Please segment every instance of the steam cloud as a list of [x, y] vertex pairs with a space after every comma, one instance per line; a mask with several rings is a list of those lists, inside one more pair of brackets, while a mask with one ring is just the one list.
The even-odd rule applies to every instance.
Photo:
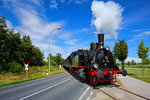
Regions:
[[121, 22], [123, 17], [122, 16], [123, 8], [118, 4], [112, 1], [109, 1], [105, 3], [106, 2], [100, 1], [93, 1], [92, 4], [91, 8], [93, 16], [92, 20], [92, 24], [94, 24], [95, 25], [98, 32], [98, 33], [103, 32], [107, 34], [107, 33], [111, 33], [112, 36], [116, 39], [118, 34], [117, 31], [120, 27]]

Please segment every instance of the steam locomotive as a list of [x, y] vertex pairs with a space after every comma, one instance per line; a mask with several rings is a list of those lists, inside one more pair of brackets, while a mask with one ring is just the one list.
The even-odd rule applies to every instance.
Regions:
[[82, 49], [78, 49], [78, 50], [71, 53], [65, 60], [63, 64], [63, 66], [66, 70], [70, 70], [73, 73], [88, 81], [92, 86], [95, 85], [96, 85], [100, 82], [108, 82], [112, 83], [116, 77], [116, 74], [122, 74], [124, 76], [128, 75], [126, 70], [119, 70], [118, 65], [119, 64], [115, 64], [114, 61], [113, 56], [108, 46], [104, 47], [104, 34], [98, 34], [98, 43], [91, 43], [90, 45], [90, 49], [88, 50]]

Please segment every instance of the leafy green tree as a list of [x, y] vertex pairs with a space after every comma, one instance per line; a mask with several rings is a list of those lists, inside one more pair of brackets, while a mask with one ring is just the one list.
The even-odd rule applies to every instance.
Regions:
[[[144, 46], [143, 39], [140, 45], [138, 45], [138, 50], [137, 48], [138, 52], [137, 51], [139, 58], [143, 59], [142, 60], [142, 64], [144, 64], [146, 61], [147, 56], [148, 58], [149, 47], [147, 46], [144, 47]], [[144, 68], [142, 66], [142, 77], [144, 73]]]
[[150, 59], [148, 58], [146, 58], [145, 63], [146, 64], [150, 64]]
[[122, 65], [122, 69], [124, 69], [124, 60], [127, 58], [128, 54], [128, 46], [126, 42], [124, 41], [126, 40], [119, 40], [118, 44], [116, 41], [114, 48], [113, 52], [114, 50], [114, 56], [115, 54], [116, 58], [120, 60]]
[[57, 53], [56, 56], [56, 63], [59, 65], [63, 63], [63, 60], [60, 53]]
[[17, 33], [14, 32], [14, 29], [10, 29], [7, 27], [6, 20], [4, 17], [0, 16], [0, 68], [1, 66], [0, 70], [3, 71], [3, 70], [5, 71], [20, 72], [18, 71], [14, 71], [10, 70], [13, 68], [11, 66], [16, 64], [16, 65], [16, 69], [18, 69], [21, 67], [17, 67], [17, 66], [21, 66], [18, 63], [22, 64], [24, 62], [22, 61], [28, 62], [28, 61], [30, 62], [30, 66], [35, 65], [42, 65], [44, 64], [43, 59], [44, 59], [44, 55], [42, 51], [41, 53], [41, 50], [33, 45], [31, 40], [30, 37], [31, 36], [23, 36], [23, 38], [21, 38], [21, 34], [19, 32]]
[[131, 62], [129, 61], [128, 60], [127, 65], [131, 65]]
[[137, 48], [138, 52], [137, 51], [139, 58], [143, 59], [142, 60], [142, 64], [144, 64], [147, 57], [148, 57], [149, 47], [147, 46], [144, 47], [144, 46], [143, 39], [140, 45], [138, 45], [138, 50]]
[[132, 65], [136, 65], [136, 63], [132, 58], [132, 62], [131, 60]]
[[[20, 45], [21, 47], [22, 54], [21, 54], [21, 62], [25, 61], [25, 62], [30, 62], [30, 65], [32, 65], [32, 62], [31, 59], [33, 56], [32, 54], [33, 54], [32, 51], [33, 50], [34, 46], [32, 45], [32, 42], [29, 36], [23, 36], [23, 38], [22, 38], [22, 44]], [[23, 61], [22, 60], [23, 60]]]
[[44, 55], [40, 50], [38, 47], [34, 47], [32, 50], [32, 54], [31, 55], [30, 60], [33, 65], [44, 65], [44, 60], [43, 62], [44, 56]]
[[0, 62], [1, 64], [7, 62], [9, 58], [9, 57], [8, 49], [10, 48], [7, 48], [7, 38], [8, 38], [10, 37], [6, 35], [8, 35], [8, 31], [6, 23], [6, 19], [4, 17], [0, 16]]
[[[52, 63], [49, 63], [53, 66], [57, 66], [63, 63], [64, 59], [62, 58], [60, 53], [57, 53], [56, 56], [52, 56], [54, 55], [50, 54], [50, 62]], [[49, 56], [47, 58], [49, 61]]]

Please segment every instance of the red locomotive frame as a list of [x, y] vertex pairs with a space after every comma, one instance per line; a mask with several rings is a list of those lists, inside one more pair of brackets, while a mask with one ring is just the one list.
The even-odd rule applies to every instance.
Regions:
[[[108, 71], [110, 73], [110, 77], [112, 77], [112, 81], [111, 79], [106, 79], [102, 78], [104, 79], [99, 79], [96, 74], [97, 74], [98, 71], [92, 71], [90, 67], [82, 66], [71, 66], [70, 69], [71, 72], [73, 73], [75, 69], [79, 69], [83, 68], [88, 69], [88, 73], [89, 81], [92, 86], [95, 85], [97, 85], [97, 83], [102, 82], [109, 82], [113, 81], [114, 78], [113, 75], [120, 74], [121, 74], [121, 71], [119, 70], [103, 70], [105, 71], [101, 70], [103, 72], [103, 76], [107, 75]], [[94, 80], [94, 78], [95, 78], [95, 79]]]

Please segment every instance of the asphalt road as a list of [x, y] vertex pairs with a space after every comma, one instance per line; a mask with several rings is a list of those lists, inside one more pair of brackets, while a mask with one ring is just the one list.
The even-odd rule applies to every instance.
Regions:
[[83, 97], [87, 91], [88, 91], [89, 87], [85, 82], [85, 84], [83, 83], [82, 85], [82, 82], [80, 83], [73, 77], [67, 73], [62, 73], [64, 74], [61, 74], [49, 77], [36, 80], [29, 82], [27, 82], [19, 84], [6, 87], [4, 87], [0, 88], [0, 100], [78, 100], [83, 99]]
[[[118, 100], [146, 100], [143, 97], [145, 97], [149, 99], [150, 98], [149, 95], [150, 91], [149, 90], [150, 84], [136, 79], [131, 78], [128, 76], [124, 77], [120, 76], [117, 76], [121, 83], [122, 84], [116, 85], [122, 88], [124, 88], [133, 92], [134, 93], [130, 93], [119, 89], [115, 86], [107, 85], [101, 85], [97, 86], [99, 89], [92, 87], [82, 79], [70, 73], [64, 73], [62, 74], [61, 74], [53, 76], [32, 81], [14, 85], [0, 88], [0, 100], [112, 100], [111, 98], [104, 93], [98, 90], [100, 89], [108, 94], [112, 96]], [[141, 99], [141, 96], [144, 96], [142, 97]], [[137, 94], [139, 95], [134, 95]], [[136, 86], [135, 84], [136, 82]]]

